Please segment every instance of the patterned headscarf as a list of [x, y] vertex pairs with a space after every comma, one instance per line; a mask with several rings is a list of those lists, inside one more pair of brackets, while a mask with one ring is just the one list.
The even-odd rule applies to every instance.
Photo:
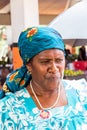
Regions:
[[27, 86], [29, 83], [31, 79], [31, 74], [30, 76], [29, 72], [26, 67], [27, 62], [39, 53], [45, 50], [52, 49], [58, 49], [64, 52], [65, 54], [65, 48], [64, 43], [59, 33], [55, 30], [49, 27], [33, 27], [29, 28], [25, 29], [27, 30], [22, 31], [19, 37], [18, 43], [18, 47], [19, 49], [20, 55], [23, 61], [23, 65], [22, 67], [18, 69], [13, 71], [12, 73], [8, 75], [2, 91], [0, 91], [0, 98], [4, 96], [6, 91], [7, 92], [10, 91], [15, 92]]
[[29, 28], [23, 31], [20, 36], [19, 38], [18, 45], [20, 52], [20, 54], [23, 60], [24, 64], [26, 64], [29, 60], [30, 59], [42, 51], [54, 48], [59, 49], [63, 51], [64, 51], [64, 44], [61, 37], [58, 32], [52, 29], [53, 28], [43, 27], [32, 27], [34, 28]]

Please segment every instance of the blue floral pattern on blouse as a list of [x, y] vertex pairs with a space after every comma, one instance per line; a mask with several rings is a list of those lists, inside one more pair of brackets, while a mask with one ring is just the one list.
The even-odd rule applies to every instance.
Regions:
[[0, 130], [87, 130], [87, 83], [84, 79], [82, 80], [77, 81], [75, 80], [70, 81], [66, 80], [63, 80], [63, 82], [66, 92], [67, 99], [68, 101], [68, 105], [54, 108], [52, 109], [46, 110], [49, 111], [49, 117], [44, 119], [40, 116], [41, 112], [41, 110], [39, 110], [31, 97], [26, 89], [26, 88], [16, 92], [15, 94], [10, 92], [6, 93], [6, 96], [2, 99], [0, 101]]

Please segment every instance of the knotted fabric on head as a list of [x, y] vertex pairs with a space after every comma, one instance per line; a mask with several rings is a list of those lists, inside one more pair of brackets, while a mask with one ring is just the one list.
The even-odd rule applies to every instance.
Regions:
[[27, 62], [35, 56], [41, 52], [45, 50], [52, 49], [58, 49], [64, 52], [65, 54], [65, 48], [64, 43], [59, 33], [55, 30], [49, 27], [31, 27], [26, 29], [22, 32], [21, 33], [19, 37], [18, 43], [18, 47], [19, 49], [20, 55], [23, 61], [23, 65], [22, 67], [18, 69], [13, 71], [12, 73], [8, 75], [5, 83], [2, 90], [0, 92], [0, 98], [4, 97], [6, 92], [12, 91], [10, 92], [15, 92], [27, 86], [31, 79], [32, 78], [30, 74], [29, 73], [29, 72], [26, 67]]
[[21, 33], [19, 38], [18, 45], [20, 52], [20, 54], [22, 58], [24, 64], [26, 64], [29, 60], [30, 59], [42, 51], [55, 48], [64, 51], [64, 44], [62, 39], [59, 33], [53, 29], [48, 27], [32, 27], [34, 28], [29, 28], [24, 31]]

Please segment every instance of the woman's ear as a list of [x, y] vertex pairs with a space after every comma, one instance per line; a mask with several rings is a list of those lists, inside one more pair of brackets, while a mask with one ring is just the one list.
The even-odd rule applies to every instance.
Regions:
[[30, 61], [29, 63], [26, 64], [26, 66], [30, 74], [31, 74], [32, 70], [32, 66]]

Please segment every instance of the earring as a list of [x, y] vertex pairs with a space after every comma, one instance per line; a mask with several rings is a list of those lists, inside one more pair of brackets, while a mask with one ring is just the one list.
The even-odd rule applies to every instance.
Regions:
[[30, 75], [31, 75], [31, 71], [29, 70], [28, 70]]
[[28, 72], [31, 76], [31, 69], [27, 64], [27, 70], [28, 68], [27, 74]]
[[28, 70], [27, 73], [29, 75], [31, 75], [31, 71]]

